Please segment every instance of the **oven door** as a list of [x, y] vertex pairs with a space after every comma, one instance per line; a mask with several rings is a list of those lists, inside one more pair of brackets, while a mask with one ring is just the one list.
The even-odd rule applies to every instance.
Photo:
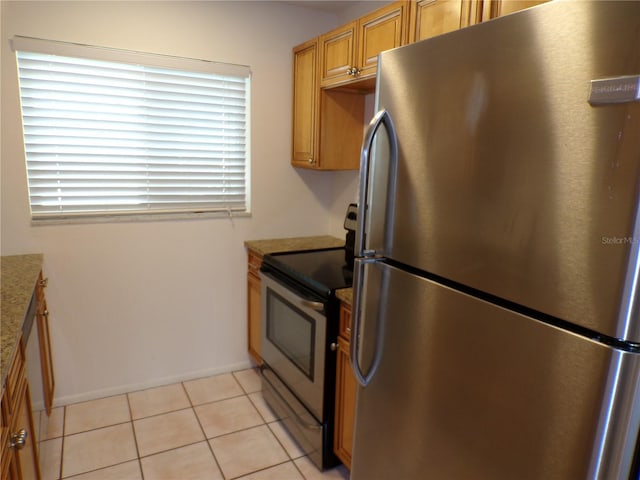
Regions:
[[263, 360], [270, 368], [319, 421], [323, 420], [324, 369], [326, 350], [326, 319], [323, 299], [295, 291], [281, 283], [268, 273], [261, 272], [262, 281], [261, 338], [261, 355]]

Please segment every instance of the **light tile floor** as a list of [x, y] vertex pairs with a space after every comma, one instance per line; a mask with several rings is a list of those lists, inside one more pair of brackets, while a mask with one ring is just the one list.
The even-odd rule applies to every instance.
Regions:
[[348, 471], [342, 466], [321, 473], [305, 456], [264, 402], [260, 392], [260, 378], [254, 369], [244, 370], [56, 408], [49, 420], [48, 430], [44, 434], [40, 453], [44, 460], [43, 480], [73, 479], [78, 480], [220, 480], [238, 479], [249, 480], [349, 480]]

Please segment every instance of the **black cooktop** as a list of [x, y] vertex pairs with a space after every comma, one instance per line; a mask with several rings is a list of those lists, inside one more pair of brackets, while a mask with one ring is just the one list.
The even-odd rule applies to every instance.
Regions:
[[332, 295], [336, 289], [351, 287], [353, 274], [352, 266], [347, 263], [344, 247], [330, 249], [296, 252], [288, 252], [265, 255], [263, 259], [263, 270], [274, 270], [324, 295]]

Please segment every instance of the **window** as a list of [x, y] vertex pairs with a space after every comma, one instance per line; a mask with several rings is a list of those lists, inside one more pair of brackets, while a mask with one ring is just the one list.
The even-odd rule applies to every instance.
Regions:
[[223, 212], [227, 214], [248, 212], [249, 156], [249, 109], [250, 72], [248, 67], [197, 60], [86, 46], [14, 36], [11, 44], [17, 56], [29, 195], [33, 220], [140, 214]]

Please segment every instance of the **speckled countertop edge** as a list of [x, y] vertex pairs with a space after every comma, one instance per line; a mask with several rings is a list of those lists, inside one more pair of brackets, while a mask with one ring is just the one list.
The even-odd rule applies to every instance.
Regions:
[[254, 240], [244, 241], [245, 247], [261, 255], [264, 255], [278, 252], [297, 251], [339, 247], [343, 247], [345, 243], [345, 239], [341, 239], [328, 235], [323, 236], [316, 236]]
[[336, 290], [336, 297], [341, 301], [346, 304], [350, 306], [352, 305], [353, 295], [353, 290], [351, 287], [347, 288]]
[[0, 312], [0, 368], [3, 387], [9, 366], [14, 354], [22, 327], [42, 266], [43, 258], [42, 254], [4, 256], [0, 257], [0, 299], [1, 303]]

